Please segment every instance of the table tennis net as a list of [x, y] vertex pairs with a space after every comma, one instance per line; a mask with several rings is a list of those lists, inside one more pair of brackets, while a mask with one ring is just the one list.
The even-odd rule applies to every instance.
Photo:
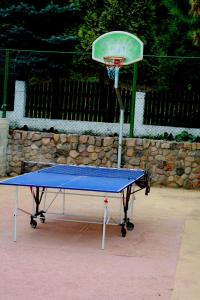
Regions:
[[139, 178], [144, 175], [144, 171], [142, 170], [131, 170], [108, 168], [98, 167], [76, 166], [59, 165], [55, 165], [55, 166], [50, 167], [39, 170], [38, 172], [45, 173], [57, 174], [70, 175], [82, 176], [97, 177], [118, 178], [122, 178], [135, 179]]

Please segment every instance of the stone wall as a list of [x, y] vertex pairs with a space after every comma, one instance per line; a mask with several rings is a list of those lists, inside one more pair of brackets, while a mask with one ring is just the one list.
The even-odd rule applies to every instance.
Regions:
[[[21, 163], [23, 160], [45, 162], [51, 162], [69, 164], [77, 164], [102, 166], [111, 167], [117, 167], [118, 137], [110, 137], [79, 135], [59, 134], [40, 132], [28, 132], [19, 130], [15, 130], [10, 133], [7, 155], [8, 167], [8, 173], [12, 175], [20, 174], [21, 170]], [[181, 143], [134, 138], [127, 138], [123, 140], [123, 146], [122, 163], [124, 168], [145, 168], [149, 169], [152, 175], [152, 183], [172, 187], [177, 187], [192, 188], [196, 189], [200, 188], [200, 143], [181, 142]]]
[[6, 155], [8, 139], [8, 127], [9, 129], [8, 120], [5, 118], [0, 118], [0, 176], [4, 176], [6, 173], [6, 162], [7, 160]]

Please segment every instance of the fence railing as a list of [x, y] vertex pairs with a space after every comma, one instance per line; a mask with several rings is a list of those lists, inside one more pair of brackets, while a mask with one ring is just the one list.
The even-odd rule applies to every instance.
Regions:
[[[25, 117], [32, 118], [54, 119], [63, 120], [86, 121], [94, 122], [119, 123], [119, 106], [113, 85], [101, 84], [96, 82], [74, 81], [70, 81], [66, 79], [55, 79], [48, 81], [44, 81], [37, 84], [27, 84], [26, 93], [26, 98]], [[151, 91], [145, 93], [145, 102], [143, 114], [143, 125], [168, 126], [190, 128], [200, 128], [200, 91], [188, 90], [172, 90], [168, 91]], [[125, 114], [124, 119], [125, 123], [130, 123], [130, 106], [132, 95], [130, 90], [124, 88], [120, 90], [125, 109]], [[7, 110], [12, 111], [14, 107], [14, 80], [10, 79], [9, 84]], [[2, 89], [0, 89], [0, 108], [2, 103]]]
[[[97, 122], [104, 122], [115, 123], [119, 121], [119, 106], [113, 85], [109, 85], [91, 82], [79, 81], [69, 81], [65, 79], [60, 80], [48, 81], [32, 85], [27, 85], [27, 94], [25, 116], [33, 118], [42, 118], [66, 120], [90, 121]], [[125, 123], [129, 123], [129, 119], [131, 98], [131, 91], [124, 88], [120, 90], [125, 109]]]
[[200, 128], [200, 121], [199, 123], [200, 115], [200, 91], [194, 91], [174, 90], [176, 91], [150, 92], [146, 93], [145, 98], [144, 118], [143, 123], [147, 125], [173, 126], [174, 127], [199, 128]]
[[[94, 82], [76, 81], [69, 81], [65, 79], [59, 80], [60, 79], [27, 86], [26, 117], [55, 119], [84, 121], [103, 122], [115, 123], [119, 121], [119, 107], [113, 85], [107, 85]], [[143, 123], [146, 125], [172, 126], [177, 127], [200, 128], [199, 118], [200, 112], [200, 92], [194, 91], [174, 90], [169, 91], [159, 91], [147, 92], [145, 96], [144, 119]], [[125, 109], [125, 123], [130, 123], [130, 115], [131, 91], [124, 88], [120, 90]]]

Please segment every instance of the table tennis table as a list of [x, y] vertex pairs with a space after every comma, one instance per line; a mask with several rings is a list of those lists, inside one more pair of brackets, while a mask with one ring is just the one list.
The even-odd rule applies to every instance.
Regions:
[[[123, 215], [120, 220], [121, 232], [122, 237], [126, 237], [127, 230], [132, 231], [135, 225], [130, 220], [128, 213], [131, 198], [138, 190], [145, 189], [146, 196], [150, 190], [148, 173], [140, 169], [124, 169], [88, 166], [62, 165], [57, 164], [52, 166], [28, 173], [0, 181], [0, 185], [16, 186], [16, 194], [14, 214], [13, 236], [13, 240], [17, 241], [17, 219], [18, 211], [21, 211], [30, 215], [30, 224], [32, 228], [36, 228], [37, 224], [36, 220], [38, 217], [43, 224], [46, 218], [47, 210], [41, 209], [40, 208], [44, 194], [50, 189], [56, 190], [55, 196], [61, 193], [65, 193], [66, 189], [77, 193], [78, 191], [85, 192], [94, 192], [103, 195], [103, 214], [101, 223], [102, 225], [102, 233], [101, 248], [104, 249], [105, 245], [106, 225], [109, 224], [109, 202], [108, 195], [116, 194], [120, 195], [122, 206]], [[19, 207], [19, 197], [18, 188], [21, 187], [29, 187], [30, 189], [34, 204], [34, 211], [30, 213]]]

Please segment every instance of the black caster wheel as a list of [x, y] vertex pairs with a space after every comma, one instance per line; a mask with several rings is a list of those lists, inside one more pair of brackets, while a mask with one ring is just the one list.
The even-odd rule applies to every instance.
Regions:
[[123, 226], [121, 229], [122, 238], [123, 237], [127, 236], [126, 235], [126, 230]]
[[126, 226], [128, 231], [132, 231], [134, 228], [134, 224], [130, 222], [126, 222], [128, 223], [126, 225], [128, 226]]
[[40, 214], [40, 219], [41, 223], [45, 223], [45, 217], [43, 213]]
[[35, 229], [37, 226], [37, 222], [33, 219], [31, 219], [30, 223], [31, 227]]

